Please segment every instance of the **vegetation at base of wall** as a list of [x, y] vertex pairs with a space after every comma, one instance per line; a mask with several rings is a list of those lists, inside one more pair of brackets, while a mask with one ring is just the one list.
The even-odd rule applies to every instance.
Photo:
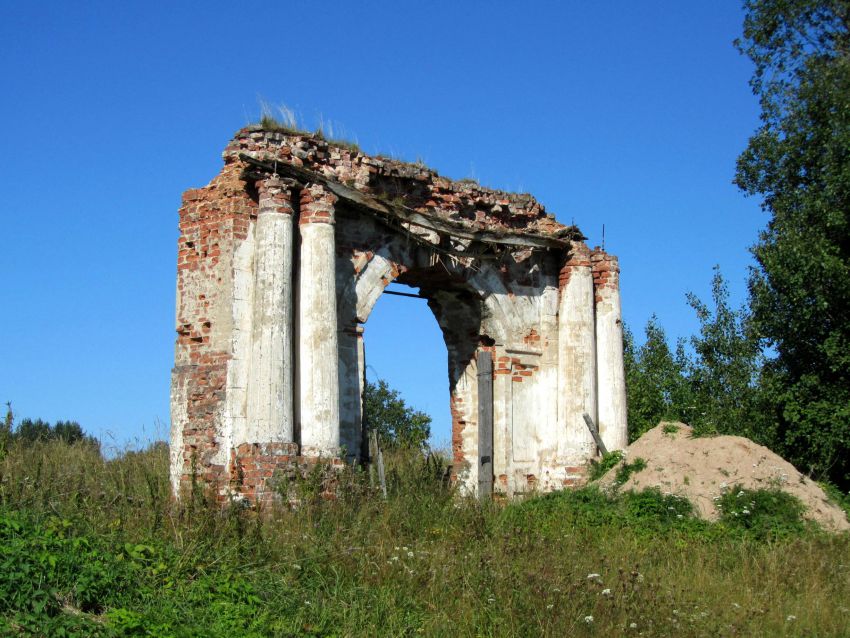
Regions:
[[647, 463], [645, 459], [639, 457], [630, 462], [624, 461], [616, 471], [614, 484], [617, 486], [621, 486], [627, 482], [632, 475], [647, 468]]
[[597, 480], [606, 474], [612, 468], [618, 464], [623, 459], [623, 455], [622, 451], [616, 450], [605, 454], [598, 460], [591, 458], [588, 473], [588, 480], [592, 482]]
[[461, 497], [444, 483], [434, 458], [408, 448], [387, 452], [388, 499], [369, 486], [368, 472], [348, 470], [334, 499], [303, 498], [298, 508], [268, 506], [261, 509], [215, 506], [199, 491], [177, 506], [169, 497], [167, 447], [161, 444], [105, 460], [93, 446], [52, 441], [13, 442], [0, 464], [0, 636], [380, 636], [419, 635], [502, 636], [667, 635], [842, 636], [848, 624], [849, 571], [850, 535], [832, 536], [811, 527], [788, 525], [778, 535], [732, 522], [709, 523], [694, 518], [688, 501], [656, 491], [609, 495], [592, 487], [499, 504]]

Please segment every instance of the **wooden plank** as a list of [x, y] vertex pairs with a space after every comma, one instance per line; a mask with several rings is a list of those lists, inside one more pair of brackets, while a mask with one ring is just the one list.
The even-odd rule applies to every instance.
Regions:
[[[383, 457], [378, 441], [377, 431], [371, 430], [369, 436], [370, 461], [377, 469], [378, 479], [384, 500], [387, 498], [387, 492], [385, 471]], [[370, 480], [372, 475], [370, 470]]]
[[492, 355], [490, 351], [479, 351], [477, 360], [478, 368], [478, 450], [479, 454], [478, 463], [478, 493], [480, 498], [489, 498], [493, 492], [494, 474], [493, 457], [494, 453], [493, 446], [493, 376]]
[[375, 483], [376, 467], [375, 469], [377, 454], [377, 440], [374, 431], [369, 430], [368, 435], [368, 447], [369, 461], [368, 465], [370, 489], [374, 491]]
[[609, 454], [604, 442], [603, 442], [596, 426], [588, 413], [584, 413], [583, 418], [595, 441], [599, 451], [603, 455]]

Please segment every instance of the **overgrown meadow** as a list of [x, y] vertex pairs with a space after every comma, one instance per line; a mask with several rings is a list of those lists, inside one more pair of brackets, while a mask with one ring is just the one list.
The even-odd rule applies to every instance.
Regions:
[[688, 502], [653, 492], [608, 497], [593, 487], [506, 503], [462, 499], [443, 483], [441, 462], [413, 451], [388, 454], [388, 499], [369, 486], [368, 473], [350, 470], [341, 477], [337, 500], [321, 500], [309, 478], [300, 486], [300, 507], [258, 510], [211, 505], [199, 491], [178, 506], [169, 498], [167, 447], [162, 444], [105, 461], [94, 444], [51, 441], [25, 444], [14, 441], [0, 460], [0, 634], [12, 636], [633, 636], [850, 636], [850, 537], [829, 535], [801, 522], [793, 502], [769, 498], [749, 516], [710, 525], [693, 519]]

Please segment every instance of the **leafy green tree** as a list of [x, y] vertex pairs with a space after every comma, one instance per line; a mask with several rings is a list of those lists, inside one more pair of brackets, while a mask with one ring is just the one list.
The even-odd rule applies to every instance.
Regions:
[[37, 441], [45, 441], [54, 438], [50, 424], [40, 419], [34, 419], [25, 418], [19, 424], [14, 433], [16, 439], [26, 443], [33, 443]]
[[715, 267], [712, 282], [712, 308], [692, 293], [687, 294], [688, 304], [694, 309], [700, 324], [699, 334], [690, 338], [694, 356], [686, 363], [693, 405], [690, 422], [699, 434], [737, 434], [768, 444], [770, 440], [759, 411], [758, 375], [762, 365], [761, 348], [750, 327], [750, 316], [746, 306], [736, 310], [730, 307], [728, 287], [718, 267]]
[[53, 437], [68, 443], [73, 443], [87, 439], [80, 424], [74, 421], [57, 421], [53, 427]]
[[763, 359], [759, 343], [752, 333], [747, 306], [737, 309], [730, 308], [728, 286], [716, 267], [712, 282], [712, 297], [709, 305], [691, 293], [687, 294], [688, 303], [694, 310], [700, 323], [700, 331], [686, 342], [680, 338], [673, 353], [670, 349], [664, 331], [654, 315], [645, 326], [645, 342], [636, 348], [632, 334], [626, 330], [624, 355], [628, 402], [629, 436], [634, 440], [663, 420], [680, 420], [692, 425], [697, 434], [734, 434], [746, 436], [765, 444], [773, 443], [772, 433], [762, 416], [761, 397], [758, 382]]
[[422, 447], [426, 442], [430, 434], [431, 417], [424, 413], [408, 406], [396, 390], [391, 389], [384, 380], [378, 380], [376, 385], [367, 380], [364, 387], [363, 400], [363, 418], [367, 428], [378, 432], [382, 447]]
[[96, 438], [85, 434], [80, 424], [74, 421], [58, 421], [53, 425], [41, 419], [27, 419], [22, 420], [17, 427], [11, 431], [11, 439], [27, 444], [31, 444], [40, 441], [58, 440], [69, 444], [80, 443], [94, 446], [98, 448], [100, 444]]
[[762, 123], [738, 161], [736, 183], [748, 194], [761, 196], [770, 219], [753, 251], [759, 267], [751, 275], [750, 286], [754, 328], [775, 357], [766, 365], [761, 385], [772, 409], [780, 451], [799, 467], [836, 482], [846, 490], [850, 485], [850, 301], [850, 0], [746, 0], [743, 38], [737, 44], [756, 66], [750, 85], [760, 100]]
[[652, 315], [645, 328], [645, 341], [640, 347], [636, 346], [633, 335], [627, 328], [624, 332], [624, 357], [628, 404], [629, 437], [632, 442], [663, 420], [677, 420], [690, 421], [689, 416], [693, 409], [693, 402], [689, 381], [686, 376], [688, 362], [684, 350], [684, 344], [679, 341], [675, 354], [670, 351], [664, 330], [658, 323], [657, 317]]

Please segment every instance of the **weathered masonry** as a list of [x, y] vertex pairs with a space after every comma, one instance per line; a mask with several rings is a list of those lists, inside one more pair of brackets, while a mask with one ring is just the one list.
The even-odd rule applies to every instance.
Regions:
[[468, 181], [453, 182], [420, 165], [369, 156], [312, 136], [250, 127], [240, 131], [224, 151], [224, 169], [206, 187], [186, 192], [180, 213], [177, 294], [177, 341], [172, 383], [172, 482], [175, 493], [200, 480], [222, 498], [264, 499], [271, 493], [275, 477], [300, 470], [321, 458], [336, 464], [365, 458], [362, 394], [365, 370], [364, 330], [373, 306], [391, 281], [418, 288], [440, 325], [446, 344], [450, 391], [454, 477], [464, 491], [513, 493], [561, 488], [580, 480], [585, 462], [597, 452], [582, 413], [592, 416], [608, 449], [626, 446], [626, 411], [617, 259], [600, 250], [589, 250], [577, 228], [562, 226], [531, 196], [490, 190]]

